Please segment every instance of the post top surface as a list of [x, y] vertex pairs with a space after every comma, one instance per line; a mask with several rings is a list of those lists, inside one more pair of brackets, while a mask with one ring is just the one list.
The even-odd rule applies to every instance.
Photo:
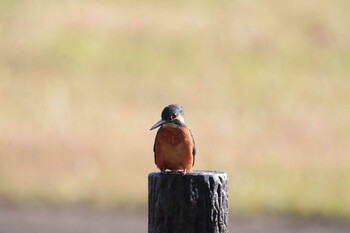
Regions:
[[225, 172], [217, 171], [198, 170], [192, 170], [194, 171], [189, 172], [184, 175], [180, 172], [176, 171], [167, 172], [165, 173], [157, 172], [153, 172], [149, 173], [148, 177], [163, 176], [200, 176], [225, 176], [226, 178], [227, 174]]

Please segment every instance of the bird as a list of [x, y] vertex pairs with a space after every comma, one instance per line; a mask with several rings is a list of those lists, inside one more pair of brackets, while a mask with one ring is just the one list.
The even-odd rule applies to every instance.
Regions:
[[151, 131], [159, 127], [155, 139], [153, 148], [154, 156], [154, 162], [163, 174], [168, 170], [173, 171], [180, 171], [184, 176], [187, 172], [191, 172], [195, 162], [196, 148], [195, 141], [192, 133], [185, 123], [184, 116], [184, 111], [182, 106], [178, 104], [170, 104], [164, 108], [161, 114], [161, 119], [150, 128]]

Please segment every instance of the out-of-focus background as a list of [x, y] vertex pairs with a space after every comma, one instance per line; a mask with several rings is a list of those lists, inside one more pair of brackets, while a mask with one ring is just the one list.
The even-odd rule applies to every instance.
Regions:
[[228, 173], [230, 181], [230, 210], [233, 215], [244, 216], [274, 214], [350, 219], [350, 31], [349, 2], [345, 0], [249, 1], [89, 1], [15, 1], [5, 0], [0, 3], [0, 202], [19, 205], [64, 206], [72, 205], [147, 211], [147, 173], [157, 170], [153, 162], [152, 146], [156, 132], [148, 129], [157, 121], [164, 106], [171, 103], [179, 103], [184, 106], [187, 123], [194, 133], [198, 150], [195, 169], [221, 170]]

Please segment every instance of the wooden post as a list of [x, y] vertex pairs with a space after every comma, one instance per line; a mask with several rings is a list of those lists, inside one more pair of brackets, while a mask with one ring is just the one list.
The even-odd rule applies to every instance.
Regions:
[[148, 177], [148, 190], [149, 188], [148, 198], [149, 206], [148, 233], [228, 233], [228, 182], [226, 173], [214, 171], [193, 171], [184, 175], [177, 172], [173, 172], [165, 174], [159, 173], [150, 173]]

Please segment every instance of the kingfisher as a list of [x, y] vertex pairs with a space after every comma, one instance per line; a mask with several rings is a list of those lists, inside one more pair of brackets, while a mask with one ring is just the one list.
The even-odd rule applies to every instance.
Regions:
[[185, 123], [183, 107], [177, 104], [170, 104], [164, 108], [161, 114], [161, 120], [160, 120], [152, 126], [150, 130], [160, 127], [156, 135], [153, 149], [154, 155], [154, 162], [163, 174], [167, 170], [174, 171], [179, 171], [185, 174], [191, 171], [195, 161], [196, 149], [194, 138], [192, 133]]

